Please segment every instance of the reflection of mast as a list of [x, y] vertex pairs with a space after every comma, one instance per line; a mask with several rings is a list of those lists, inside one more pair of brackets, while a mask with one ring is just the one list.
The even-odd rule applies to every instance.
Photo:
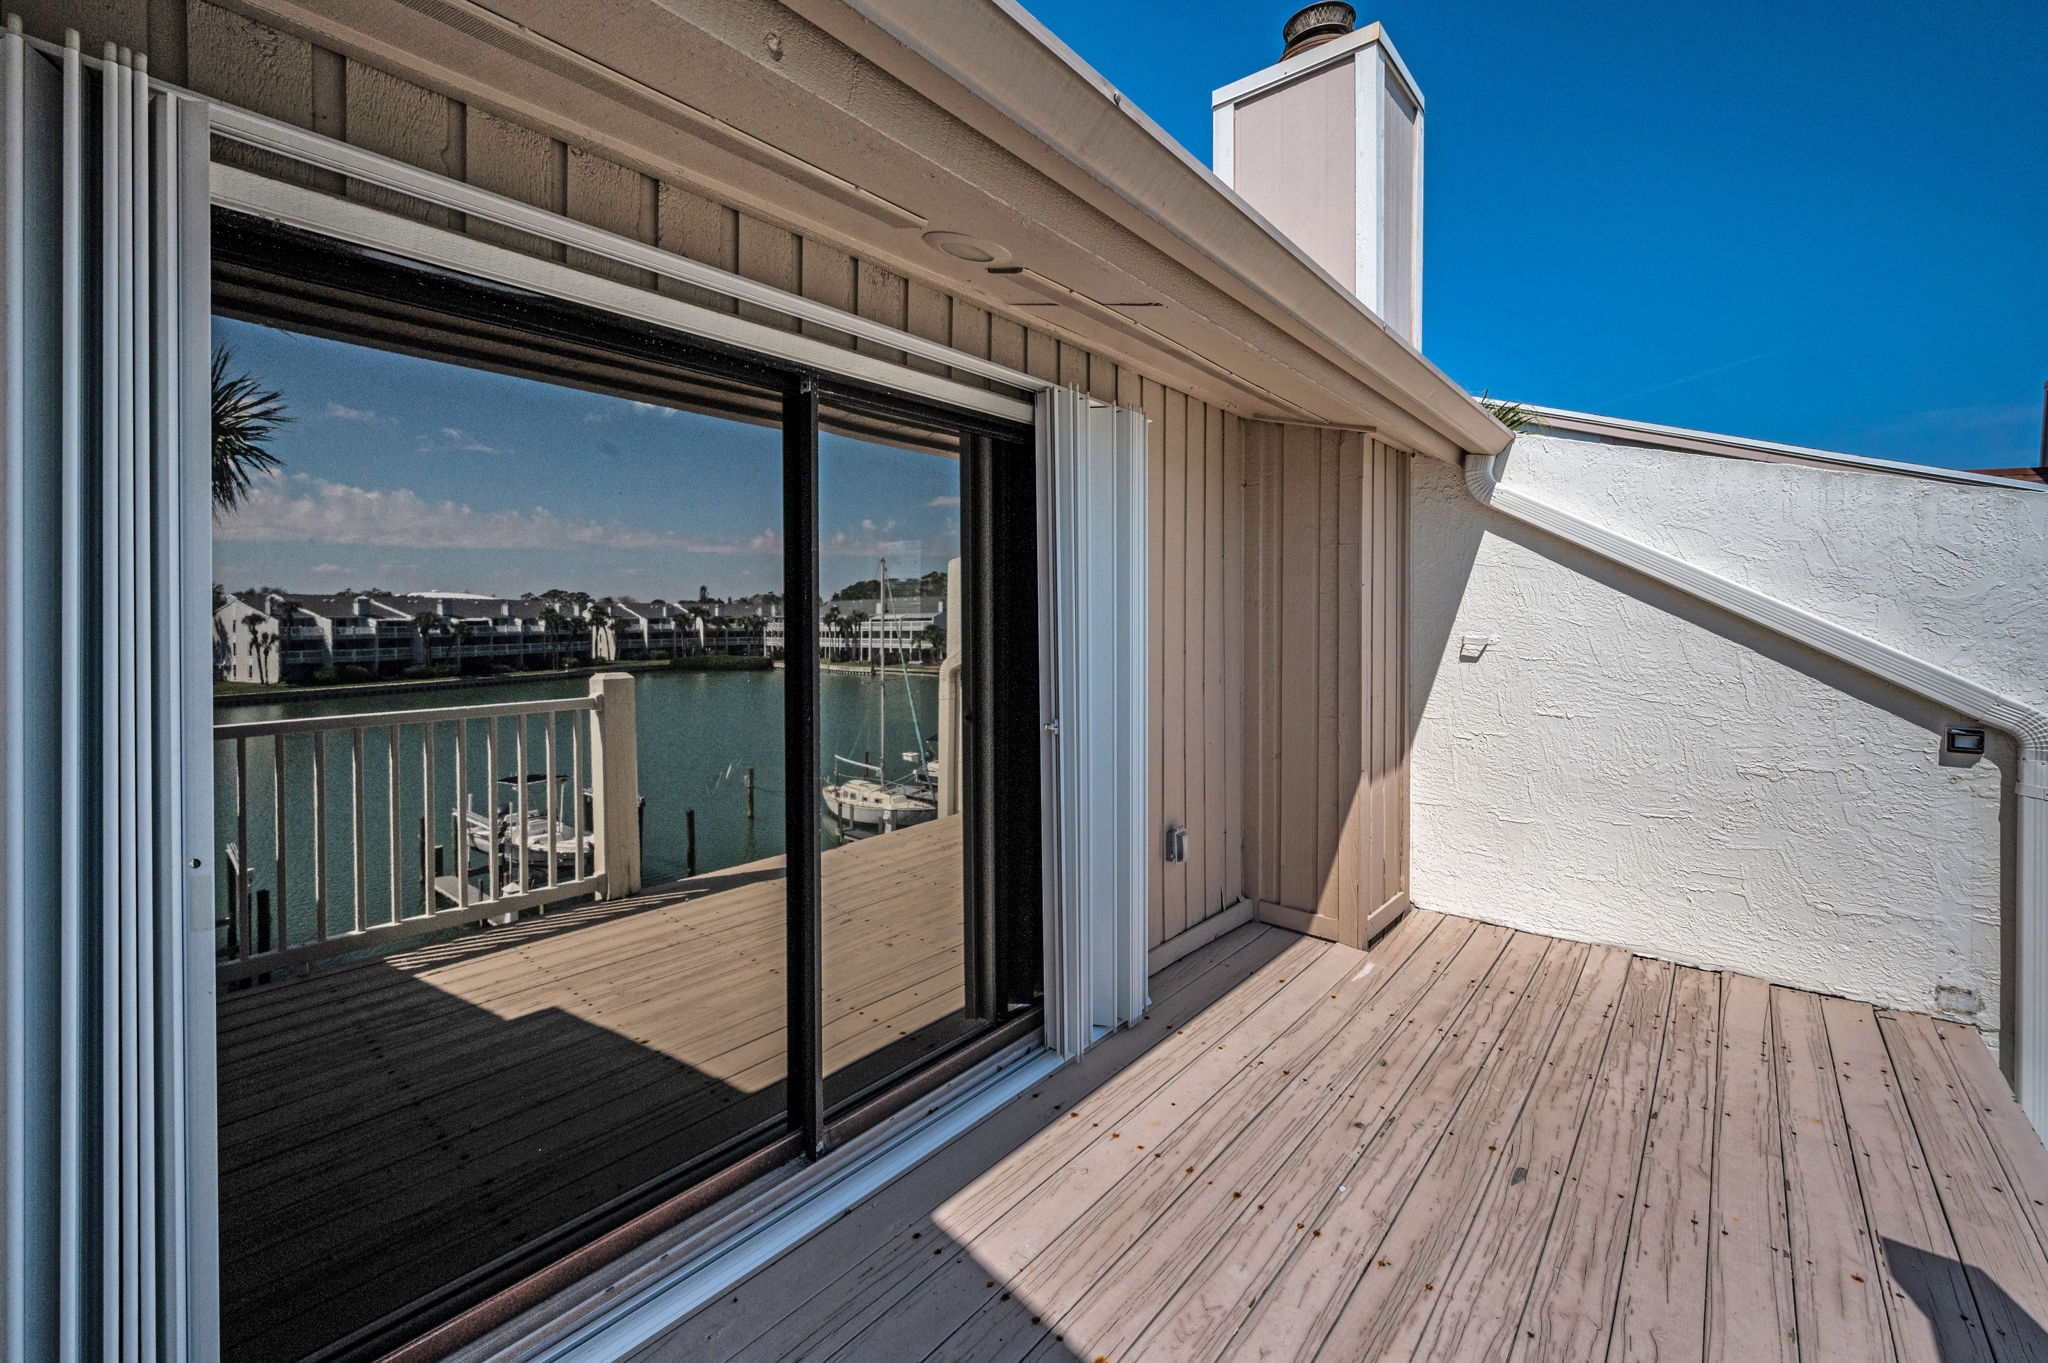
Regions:
[[[886, 706], [887, 684], [884, 678], [877, 687], [878, 703], [878, 738], [880, 761], [876, 777], [886, 783], [886, 766], [888, 747], [886, 732]], [[887, 559], [883, 558], [878, 559], [879, 581], [879, 619], [887, 621], [889, 602], [887, 568]]]

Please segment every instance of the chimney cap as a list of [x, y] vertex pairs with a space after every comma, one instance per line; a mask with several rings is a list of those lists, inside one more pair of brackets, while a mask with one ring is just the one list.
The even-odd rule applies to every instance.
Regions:
[[1308, 48], [1350, 34], [1356, 28], [1356, 12], [1351, 4], [1327, 2], [1308, 5], [1295, 13], [1283, 26], [1284, 60]]

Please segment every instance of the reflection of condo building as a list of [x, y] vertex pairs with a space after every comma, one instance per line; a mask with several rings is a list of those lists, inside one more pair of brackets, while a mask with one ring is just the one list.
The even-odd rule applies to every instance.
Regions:
[[[456, 594], [304, 594], [248, 590], [223, 596], [213, 612], [216, 676], [234, 682], [358, 680], [432, 666], [460, 671], [491, 671], [665, 658], [690, 653], [781, 654], [787, 619], [783, 602], [773, 595], [683, 602], [565, 596], [493, 598]], [[935, 661], [943, 651], [946, 626], [944, 597], [906, 597], [836, 600], [819, 605], [817, 626], [822, 656], [842, 661]]]
[[216, 672], [224, 680], [247, 682], [302, 681], [323, 670], [361, 669], [370, 676], [431, 664], [478, 667], [496, 663], [518, 666], [591, 661], [593, 651], [591, 628], [546, 600], [445, 595], [317, 595], [247, 592], [227, 595], [214, 612]]

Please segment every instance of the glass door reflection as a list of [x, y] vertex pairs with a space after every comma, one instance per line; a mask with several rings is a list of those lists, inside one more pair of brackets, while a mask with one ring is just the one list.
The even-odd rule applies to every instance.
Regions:
[[830, 1109], [911, 1069], [979, 1028], [967, 997], [974, 946], [968, 927], [970, 734], [964, 721], [970, 679], [968, 548], [961, 530], [965, 488], [959, 434], [827, 408], [819, 445], [817, 602], [824, 1062], [825, 1102]]

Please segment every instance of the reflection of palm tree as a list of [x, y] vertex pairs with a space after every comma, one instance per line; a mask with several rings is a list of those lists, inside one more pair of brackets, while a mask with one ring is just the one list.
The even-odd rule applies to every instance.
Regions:
[[412, 616], [411, 623], [421, 641], [424, 660], [430, 666], [434, 659], [432, 638], [445, 628], [443, 618], [434, 612], [418, 612]]
[[539, 616], [543, 628], [545, 644], [551, 667], [560, 668], [559, 634], [564, 618], [560, 611], [551, 605], [542, 609]]
[[267, 447], [277, 428], [291, 419], [278, 392], [263, 390], [249, 373], [230, 378], [226, 372], [233, 355], [226, 347], [215, 347], [211, 365], [211, 496], [217, 511], [232, 511], [249, 491], [253, 477], [276, 470], [281, 462]]
[[822, 618], [821, 622], [829, 634], [836, 635], [843, 635], [844, 616], [837, 605], [829, 606]]
[[942, 659], [945, 653], [946, 632], [936, 621], [929, 623], [920, 630], [918, 637], [919, 641], [927, 653], [927, 661]]
[[854, 652], [865, 625], [871, 618], [867, 613], [855, 611], [842, 616], [842, 627], [847, 639], [848, 652]]
[[[271, 609], [277, 623], [276, 636], [279, 641], [287, 638], [289, 629], [295, 619], [304, 612], [302, 608], [290, 600], [280, 598]], [[280, 646], [278, 673], [278, 680], [283, 681], [282, 664], [291, 652], [290, 648]]]
[[261, 628], [269, 619], [261, 613], [252, 612], [244, 617], [242, 624], [249, 630], [251, 641], [251, 651], [256, 661], [259, 682], [268, 682], [267, 656], [277, 640], [275, 634], [265, 635]]
[[609, 656], [605, 649], [610, 643], [615, 624], [609, 609], [610, 597], [602, 601], [591, 601], [584, 607], [584, 618], [591, 632], [593, 656]]

